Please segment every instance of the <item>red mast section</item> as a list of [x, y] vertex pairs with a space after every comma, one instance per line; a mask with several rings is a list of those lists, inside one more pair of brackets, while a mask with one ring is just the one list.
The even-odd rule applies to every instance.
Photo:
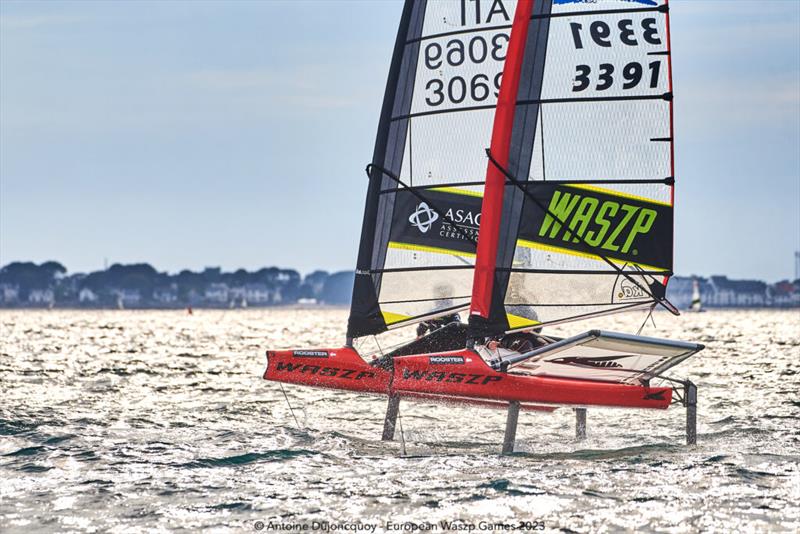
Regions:
[[[502, 171], [490, 161], [488, 165], [483, 198], [480, 229], [477, 246], [477, 253], [470, 314], [488, 318], [491, 304], [505, 185], [506, 179]], [[517, 5], [512, 27], [508, 51], [503, 70], [503, 74], [494, 119], [490, 150], [493, 158], [504, 167], [508, 166], [511, 137], [524, 53], [534, 0], [520, 0]]]

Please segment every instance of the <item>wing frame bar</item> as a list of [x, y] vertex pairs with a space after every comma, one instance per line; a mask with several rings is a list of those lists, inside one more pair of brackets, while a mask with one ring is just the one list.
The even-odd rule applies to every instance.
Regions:
[[647, 371], [650, 376], [657, 376], [667, 369], [680, 363], [696, 353], [704, 349], [704, 345], [697, 343], [635, 335], [594, 329], [521, 354], [504, 359], [501, 365], [507, 368], [533, 358], [569, 348], [599, 339], [629, 343], [655, 346], [665, 348], [682, 350], [686, 353], [679, 356], [658, 367]]

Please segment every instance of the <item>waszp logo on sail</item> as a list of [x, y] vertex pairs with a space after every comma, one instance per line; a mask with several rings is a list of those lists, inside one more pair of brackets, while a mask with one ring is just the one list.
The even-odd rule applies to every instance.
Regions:
[[598, 198], [590, 195], [573, 193], [555, 190], [551, 199], [546, 214], [537, 235], [550, 240], [585, 244], [612, 252], [637, 255], [638, 251], [632, 247], [637, 237], [647, 233], [652, 229], [657, 217], [657, 210], [619, 201]]

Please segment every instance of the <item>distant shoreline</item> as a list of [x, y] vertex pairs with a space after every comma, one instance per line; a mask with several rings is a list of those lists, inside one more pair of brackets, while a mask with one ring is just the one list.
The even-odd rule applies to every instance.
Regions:
[[[289, 305], [281, 305], [240, 308], [208, 307], [210, 306], [191, 307], [192, 313], [212, 311], [219, 312], [275, 311], [349, 311], [349, 305], [334, 304], [308, 305], [287, 304]], [[5, 312], [19, 311], [23, 312], [32, 311], [60, 311], [93, 312], [101, 311], [112, 312], [140, 312], [163, 311], [179, 312], [188, 315], [186, 307], [146, 307], [121, 309], [112, 307], [105, 308], [99, 307], [49, 307], [22, 306], [12, 307], [0, 306], [0, 313]], [[728, 306], [704, 307], [704, 312], [712, 313], [719, 311], [780, 311], [793, 312], [800, 317], [800, 308], [789, 306], [750, 306], [744, 307]], [[681, 310], [681, 316], [688, 316], [701, 315], [687, 310]], [[620, 313], [637, 313], [643, 310], [629, 310]], [[668, 313], [667, 310], [657, 309], [653, 313]]]
[[138, 307], [120, 308], [114, 307], [56, 306], [51, 307], [27, 305], [25, 306], [4, 306], [0, 305], [0, 311], [118, 311], [122, 312], [133, 311], [177, 311], [186, 313], [187, 309], [191, 308], [192, 312], [198, 311], [232, 311], [269, 310], [348, 310], [350, 305], [342, 304], [295, 304], [261, 306], [235, 307], [195, 306], [151, 307]]
[[[122, 309], [161, 310], [210, 309], [225, 310], [246, 308], [323, 309], [349, 306], [355, 281], [355, 271], [326, 272], [317, 270], [304, 276], [295, 270], [268, 266], [251, 272], [243, 269], [224, 273], [220, 267], [210, 267], [198, 272], [183, 270], [176, 274], [159, 272], [149, 264], [115, 264], [102, 271], [68, 274], [66, 267], [54, 260], [37, 265], [31, 262], [14, 262], [0, 268], [0, 309]], [[699, 298], [704, 309], [800, 308], [800, 280], [784, 280], [771, 284], [758, 280], [734, 280], [722, 275], [714, 275], [707, 278], [696, 276], [670, 276], [665, 297], [679, 309], [688, 310], [695, 298]]]

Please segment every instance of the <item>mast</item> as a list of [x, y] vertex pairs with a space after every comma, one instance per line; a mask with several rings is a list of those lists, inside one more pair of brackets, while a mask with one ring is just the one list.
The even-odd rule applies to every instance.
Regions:
[[[481, 231], [479, 235], [470, 313], [470, 323], [480, 330], [480, 322], [489, 318], [493, 289], [504, 193], [506, 179], [499, 167], [490, 161], [487, 165], [486, 182], [482, 207]], [[517, 6], [512, 26], [508, 53], [503, 71], [503, 82], [500, 88], [494, 120], [490, 149], [490, 153], [504, 168], [508, 164], [511, 136], [525, 48], [534, 0], [520, 0]]]

